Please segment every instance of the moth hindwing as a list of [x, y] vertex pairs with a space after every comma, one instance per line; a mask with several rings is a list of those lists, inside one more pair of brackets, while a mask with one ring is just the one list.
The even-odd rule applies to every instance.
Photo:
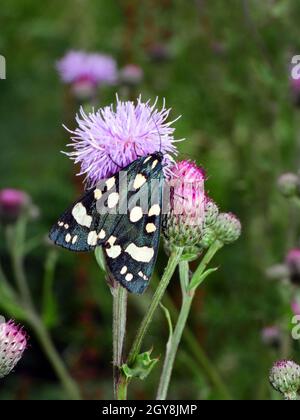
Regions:
[[50, 239], [56, 244], [72, 251], [91, 251], [97, 246], [103, 246], [107, 267], [114, 279], [131, 292], [140, 294], [145, 290], [152, 275], [158, 251], [161, 225], [163, 185], [164, 181], [162, 162], [163, 155], [159, 152], [136, 160], [114, 176], [102, 182], [96, 187], [89, 190], [64, 213], [50, 231]]

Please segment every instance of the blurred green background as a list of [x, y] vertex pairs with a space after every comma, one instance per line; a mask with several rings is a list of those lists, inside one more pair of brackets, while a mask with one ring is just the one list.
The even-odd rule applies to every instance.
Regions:
[[[266, 279], [265, 271], [270, 265], [282, 261], [287, 250], [298, 243], [299, 226], [297, 213], [277, 190], [276, 179], [283, 171], [297, 171], [299, 163], [299, 111], [290, 91], [289, 70], [291, 56], [300, 52], [299, 22], [300, 4], [297, 0], [217, 0], [213, 1], [201, 0], [74, 0], [37, 2], [33, 0], [2, 0], [0, 10], [0, 53], [7, 58], [7, 80], [0, 80], [0, 188], [11, 187], [26, 190], [40, 210], [40, 217], [29, 225], [29, 234], [45, 235], [62, 210], [78, 196], [78, 186], [74, 186], [73, 165], [61, 152], [68, 141], [68, 134], [62, 127], [63, 122], [72, 127], [78, 107], [60, 81], [54, 63], [71, 48], [110, 53], [117, 61], [119, 68], [129, 63], [139, 64], [144, 71], [144, 81], [134, 89], [137, 96], [140, 92], [144, 99], [165, 98], [173, 116], [183, 115], [176, 125], [176, 138], [187, 138], [179, 146], [182, 158], [191, 158], [204, 167], [208, 173], [207, 190], [223, 211], [234, 211], [243, 224], [243, 234], [235, 244], [224, 248], [213, 263], [220, 267], [197, 293], [189, 325], [198, 344], [210, 360], [201, 362], [191, 355], [189, 346], [182, 342], [175, 367], [169, 398], [222, 398], [211, 379], [208, 366], [215, 368], [234, 399], [256, 399], [273, 398], [268, 382], [268, 370], [280, 354], [261, 341], [262, 327], [280, 322], [286, 315], [286, 306], [277, 284]], [[111, 294], [92, 255], [81, 257], [58, 249], [58, 263], [54, 280], [55, 314], [50, 331], [73, 376], [79, 381], [85, 398], [100, 399], [111, 398]], [[0, 399], [41, 399], [64, 398], [64, 393], [29, 328], [30, 345], [15, 372], [0, 382]], [[49, 247], [46, 242], [27, 256], [26, 268], [36, 304], [40, 308], [43, 285], [43, 266]], [[129, 296], [128, 339], [129, 344], [153, 292], [154, 285], [141, 297]], [[166, 321], [160, 312], [144, 347], [154, 345], [154, 354], [163, 354], [168, 332]], [[143, 384], [136, 382], [130, 389], [130, 398], [154, 398], [162, 360]], [[119, 86], [102, 88], [99, 107], [113, 102]], [[180, 301], [180, 288], [175, 279], [168, 290], [177, 306]], [[10, 271], [6, 247], [1, 239], [1, 259], [9, 277]], [[297, 343], [292, 343], [287, 356], [300, 358]], [[157, 278], [164, 268], [165, 258], [162, 251], [157, 266]], [[159, 61], [153, 52], [159, 46], [164, 56]]]

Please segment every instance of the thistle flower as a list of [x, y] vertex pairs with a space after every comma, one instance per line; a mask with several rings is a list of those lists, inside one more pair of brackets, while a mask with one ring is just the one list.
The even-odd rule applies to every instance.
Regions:
[[25, 349], [27, 344], [27, 340], [26, 333], [17, 325], [11, 320], [7, 322], [1, 317], [0, 326], [0, 378], [2, 378], [9, 374], [16, 365], [21, 358]]
[[101, 108], [96, 112], [85, 113], [82, 108], [76, 118], [78, 126], [74, 131], [69, 131], [73, 134], [72, 143], [68, 144], [74, 151], [65, 153], [82, 167], [78, 175], [85, 175], [88, 186], [93, 186], [101, 179], [111, 176], [138, 158], [159, 151], [164, 154], [164, 170], [168, 175], [170, 166], [173, 161], [172, 154], [176, 154], [175, 141], [173, 135], [175, 129], [171, 126], [174, 121], [166, 122], [171, 109], [166, 109], [164, 103], [161, 110], [156, 109], [157, 100], [152, 105], [148, 102], [144, 103], [139, 97], [136, 104], [130, 101], [123, 102], [117, 98], [116, 110], [112, 105]]
[[295, 284], [296, 285], [300, 285], [300, 250], [299, 248], [295, 248], [290, 250], [286, 256], [285, 261], [287, 268], [288, 268], [289, 276], [291, 283]]
[[129, 64], [125, 66], [120, 70], [119, 78], [120, 82], [125, 85], [132, 86], [138, 85], [142, 80], [144, 75], [141, 67], [137, 65], [133, 64]]
[[263, 343], [269, 346], [277, 349], [280, 345], [282, 337], [281, 331], [279, 327], [275, 325], [274, 325], [263, 328], [261, 332], [261, 338]]
[[56, 67], [63, 82], [71, 84], [73, 92], [76, 96], [83, 97], [91, 96], [99, 85], [106, 84], [110, 85], [116, 82], [117, 78], [117, 69], [115, 60], [111, 56], [95, 53], [88, 53], [81, 51], [70, 51], [61, 59], [57, 62]]
[[238, 239], [241, 233], [241, 224], [238, 218], [234, 214], [230, 213], [220, 213], [218, 216], [216, 221], [214, 225], [214, 229], [216, 233], [217, 238], [222, 242], [226, 244], [232, 243]]
[[29, 203], [30, 201], [29, 196], [24, 192], [20, 190], [12, 189], [8, 188], [6, 189], [0, 190], [0, 220], [4, 223], [11, 223], [16, 221], [22, 212]]
[[271, 384], [274, 388], [276, 390], [282, 394], [286, 400], [297, 400], [298, 396], [297, 394], [300, 388], [300, 366], [294, 362], [289, 360], [283, 360], [275, 363], [272, 368], [270, 372], [269, 379]]
[[296, 195], [299, 191], [299, 187], [300, 183], [299, 182], [299, 178], [296, 174], [292, 173], [284, 173], [278, 178], [277, 183], [279, 190], [283, 196], [287, 197], [291, 197]]
[[203, 169], [197, 166], [194, 162], [188, 161], [181, 161], [172, 168], [172, 178], [168, 181], [171, 189], [169, 213], [164, 217], [163, 224], [163, 229], [166, 240], [166, 245], [167, 249], [171, 249], [175, 246], [185, 247], [185, 252], [199, 254], [200, 250], [199, 245], [201, 240], [204, 221], [204, 203], [205, 199], [204, 190], [205, 173]]

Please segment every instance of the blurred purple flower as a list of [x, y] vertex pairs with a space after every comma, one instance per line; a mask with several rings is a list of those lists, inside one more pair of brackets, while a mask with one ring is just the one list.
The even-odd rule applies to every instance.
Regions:
[[111, 56], [95, 53], [88, 53], [81, 51], [70, 51], [61, 59], [56, 63], [56, 67], [63, 82], [71, 84], [74, 92], [77, 96], [85, 97], [83, 96], [90, 96], [100, 84], [112, 84], [116, 82], [117, 78], [117, 69], [115, 60]]
[[22, 328], [17, 325], [11, 320], [6, 323], [2, 317], [2, 323], [0, 319], [0, 378], [2, 378], [9, 374], [16, 365], [21, 358], [25, 349], [27, 345], [27, 339], [26, 334]]
[[14, 222], [19, 216], [30, 200], [28, 196], [25, 192], [19, 190], [7, 188], [7, 189], [0, 190], [0, 220], [3, 222]]
[[295, 316], [296, 315], [300, 315], [300, 304], [298, 300], [297, 299], [293, 299], [291, 303], [291, 308]]
[[262, 329], [261, 334], [261, 338], [264, 344], [268, 345], [275, 348], [278, 348], [280, 344], [282, 336], [281, 331], [279, 327], [275, 325], [271, 326], [269, 326]]
[[134, 86], [138, 84], [142, 81], [144, 75], [143, 70], [140, 66], [133, 64], [128, 64], [121, 69], [120, 72], [119, 78], [121, 83], [126, 84], [124, 85]]
[[299, 248], [295, 248], [290, 250], [286, 256], [285, 261], [286, 264], [288, 268], [290, 279], [293, 284], [300, 285], [300, 250]]
[[165, 109], [165, 102], [161, 110], [156, 109], [157, 100], [151, 105], [149, 101], [145, 103], [139, 97], [136, 103], [129, 101], [120, 101], [117, 96], [117, 103], [115, 108], [111, 105], [86, 114], [82, 108], [76, 118], [78, 126], [74, 131], [68, 130], [73, 134], [72, 143], [67, 145], [74, 150], [65, 154], [82, 166], [79, 175], [85, 175], [87, 184], [92, 187], [101, 179], [111, 176], [141, 156], [146, 156], [160, 150], [164, 155], [165, 174], [169, 173], [169, 168], [173, 161], [172, 155], [177, 153], [173, 134], [175, 129], [171, 126], [174, 121], [166, 122], [171, 109]]

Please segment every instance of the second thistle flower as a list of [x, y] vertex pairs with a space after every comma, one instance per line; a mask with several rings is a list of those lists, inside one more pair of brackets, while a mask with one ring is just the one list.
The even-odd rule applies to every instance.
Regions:
[[188, 161], [182, 161], [177, 163], [172, 169], [172, 176], [169, 181], [170, 191], [170, 206], [168, 214], [165, 217], [163, 223], [163, 229], [166, 240], [166, 248], [170, 251], [174, 247], [184, 247], [184, 253], [200, 254], [199, 244], [201, 240], [204, 220], [204, 214], [205, 198], [204, 189], [205, 173], [203, 169], [197, 166], [194, 162]]

